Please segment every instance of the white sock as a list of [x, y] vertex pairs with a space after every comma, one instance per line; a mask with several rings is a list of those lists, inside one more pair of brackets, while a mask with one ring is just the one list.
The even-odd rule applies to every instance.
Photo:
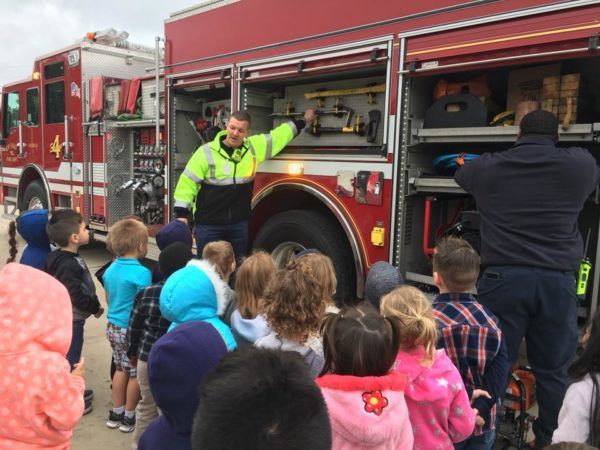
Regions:
[[133, 418], [135, 415], [135, 410], [129, 411], [126, 410], [124, 411], [125, 417], [129, 418]]
[[125, 406], [122, 406], [118, 407], [113, 407], [112, 410], [115, 414], [120, 414], [124, 412], [125, 410]]

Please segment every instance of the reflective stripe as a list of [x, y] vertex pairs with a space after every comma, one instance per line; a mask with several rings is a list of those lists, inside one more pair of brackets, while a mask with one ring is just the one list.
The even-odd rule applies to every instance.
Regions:
[[292, 129], [292, 130], [294, 137], [298, 135], [299, 134], [299, 130], [297, 129], [296, 124], [292, 121], [287, 122], [287, 123]]
[[265, 134], [266, 144], [266, 148], [265, 159], [271, 159], [272, 155], [272, 136], [269, 134]]
[[222, 179], [216, 180], [218, 179], [212, 179], [204, 180], [203, 184], [209, 185], [220, 186], [224, 186], [238, 184], [244, 184], [252, 182], [256, 178], [253, 176], [248, 177], [243, 177], [239, 178], [235, 177], [235, 182], [233, 178]]
[[201, 147], [204, 152], [207, 163], [209, 167], [209, 179], [215, 179], [215, 172], [216, 174], [215, 164], [211, 149], [209, 145], [210, 144], [206, 144]]
[[194, 173], [187, 168], [185, 168], [183, 174], [185, 175], [193, 181], [194, 183], [199, 184], [202, 182], [202, 179], [201, 179]]
[[191, 205], [191, 203], [179, 200], [176, 200], [174, 204], [174, 207], [178, 207], [182, 208], [189, 209]]

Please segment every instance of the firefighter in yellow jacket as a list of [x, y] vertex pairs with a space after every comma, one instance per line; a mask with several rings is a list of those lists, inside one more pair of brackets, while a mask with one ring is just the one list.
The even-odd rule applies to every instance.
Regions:
[[251, 201], [255, 175], [258, 164], [276, 155], [311, 121], [316, 117], [313, 109], [306, 109], [303, 120], [292, 120], [280, 125], [266, 134], [248, 135], [251, 118], [247, 111], [237, 111], [230, 116], [226, 129], [218, 133], [214, 140], [199, 147], [190, 159], [178, 181], [174, 195], [174, 211], [177, 218], [186, 222], [195, 200], [194, 224], [198, 255], [201, 255], [204, 245], [210, 241], [225, 240], [231, 243], [238, 261], [246, 254], [248, 231], [248, 221], [251, 211]]

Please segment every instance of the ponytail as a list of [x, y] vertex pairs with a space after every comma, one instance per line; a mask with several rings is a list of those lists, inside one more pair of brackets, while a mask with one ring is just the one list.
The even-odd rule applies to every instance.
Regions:
[[16, 223], [14, 220], [9, 223], [8, 236], [9, 234], [9, 257], [5, 263], [10, 263], [15, 261], [18, 250], [17, 248], [16, 233]]
[[382, 315], [393, 320], [397, 321], [400, 330], [401, 338], [401, 345], [403, 349], [412, 349], [418, 346], [423, 346], [428, 359], [433, 359], [438, 337], [437, 327], [429, 301], [421, 291], [414, 287], [405, 285], [397, 288], [382, 298], [380, 306]]

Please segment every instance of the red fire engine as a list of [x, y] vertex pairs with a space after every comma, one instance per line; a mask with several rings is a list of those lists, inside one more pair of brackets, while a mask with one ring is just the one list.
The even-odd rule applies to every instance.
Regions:
[[[418, 2], [320, 2], [308, 0], [297, 6], [271, 0], [214, 0], [173, 14], [165, 22], [165, 55], [158, 103], [155, 80], [142, 71], [154, 62], [150, 54], [89, 41], [36, 61], [36, 79], [3, 87], [3, 134], [7, 150], [2, 153], [2, 194], [5, 205], [12, 200], [22, 209], [37, 203], [80, 207], [93, 229], [103, 232], [118, 219], [133, 212], [158, 227], [170, 218], [172, 191], [192, 152], [224, 124], [230, 111], [247, 108], [253, 116], [251, 133], [265, 132], [310, 106], [320, 111], [319, 118], [305, 129], [279, 156], [261, 166], [256, 176], [251, 225], [251, 245], [269, 250], [280, 263], [300, 248], [317, 247], [332, 257], [338, 276], [338, 295], [347, 298], [361, 295], [366, 273], [375, 260], [387, 260], [399, 267], [407, 280], [431, 286], [431, 245], [442, 233], [457, 232], [477, 240], [477, 217], [470, 198], [452, 180], [451, 154], [504, 150], [516, 139], [518, 128], [514, 124], [522, 109], [533, 103], [556, 113], [563, 123], [560, 141], [577, 143], [598, 154], [600, 112], [596, 79], [600, 73], [600, 60], [597, 56], [600, 8], [599, 1], [502, 0], [425, 0]], [[584, 236], [590, 236], [587, 255], [593, 263], [598, 260], [599, 199], [591, 197], [581, 216], [580, 227]], [[598, 263], [594, 266], [581, 314], [594, 310], [598, 295]], [[141, 103], [141, 120], [118, 121], [124, 103], [125, 94]], [[113, 72], [98, 58], [117, 52], [123, 67]], [[98, 69], [87, 69], [87, 65], [98, 62]], [[131, 87], [140, 83], [141, 94]]]

